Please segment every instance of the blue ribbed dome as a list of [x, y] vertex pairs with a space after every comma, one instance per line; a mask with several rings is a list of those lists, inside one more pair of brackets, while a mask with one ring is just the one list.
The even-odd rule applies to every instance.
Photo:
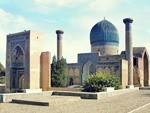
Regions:
[[119, 43], [119, 37], [118, 32], [115, 26], [110, 22], [104, 19], [104, 20], [101, 21], [94, 25], [92, 29], [91, 28], [90, 37], [90, 42], [92, 46], [99, 45], [108, 45], [106, 44], [117, 45], [118, 47]]

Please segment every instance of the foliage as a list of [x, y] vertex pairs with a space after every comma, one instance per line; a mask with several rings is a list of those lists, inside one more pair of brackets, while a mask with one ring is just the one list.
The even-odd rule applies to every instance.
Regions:
[[65, 87], [67, 84], [67, 64], [65, 59], [63, 57], [62, 59], [57, 61], [55, 56], [54, 55], [51, 67], [52, 78], [51, 76], [52, 80], [52, 86], [55, 87]]
[[0, 74], [0, 76], [5, 76], [5, 71], [1, 71]]
[[0, 76], [5, 76], [5, 70], [4, 66], [0, 63]]
[[107, 72], [97, 72], [96, 75], [90, 75], [90, 76], [86, 81], [85, 79], [85, 83], [83, 87], [84, 89], [83, 91], [91, 92], [95, 92], [104, 91], [102, 90], [106, 87], [114, 87], [115, 89], [119, 89], [120, 87], [120, 82], [119, 78], [112, 74]]
[[4, 66], [0, 63], [0, 72], [5, 70]]
[[51, 82], [52, 86], [56, 86], [57, 82], [57, 73], [56, 69], [57, 63], [56, 56], [53, 56], [53, 58], [51, 66]]
[[5, 82], [5, 76], [1, 76], [0, 79], [0, 84], [4, 84]]

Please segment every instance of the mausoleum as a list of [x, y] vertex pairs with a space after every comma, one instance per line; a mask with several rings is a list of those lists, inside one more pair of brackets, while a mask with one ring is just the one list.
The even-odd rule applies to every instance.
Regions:
[[71, 83], [70, 85], [74, 84], [79, 85], [85, 84], [84, 83], [84, 82], [90, 75], [95, 73], [99, 71], [108, 71], [119, 77], [123, 88], [127, 87], [128, 85], [129, 87], [136, 86], [149, 86], [150, 84], [149, 60], [149, 56], [147, 51], [145, 47], [133, 47], [132, 45], [132, 41], [133, 43], [135, 37], [133, 36], [132, 38], [132, 34], [131, 25], [133, 21], [133, 20], [129, 18], [127, 18], [123, 20], [123, 21], [125, 25], [125, 41], [126, 39], [125, 46], [125, 51], [122, 51], [119, 55], [119, 36], [117, 28], [112, 23], [105, 19], [97, 23], [93, 26], [91, 30], [90, 35], [91, 52], [89, 53], [79, 53], [77, 63], [69, 63], [68, 66], [68, 71], [69, 79], [68, 84]]

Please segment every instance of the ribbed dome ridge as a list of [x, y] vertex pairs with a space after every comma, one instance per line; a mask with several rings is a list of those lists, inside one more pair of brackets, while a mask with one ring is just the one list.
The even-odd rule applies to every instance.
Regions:
[[118, 46], [119, 42], [119, 39], [118, 32], [115, 26], [110, 22], [104, 19], [104, 20], [101, 21], [94, 25], [91, 30], [90, 35], [90, 43], [93, 45], [98, 45], [113, 44], [117, 44]]

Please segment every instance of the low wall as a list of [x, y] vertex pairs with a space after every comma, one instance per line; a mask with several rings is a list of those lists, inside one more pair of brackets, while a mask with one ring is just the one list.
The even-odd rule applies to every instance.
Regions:
[[70, 91], [79, 92], [83, 89], [79, 88], [76, 88], [64, 87], [63, 88], [59, 87], [51, 87], [50, 90], [55, 91]]
[[39, 96], [39, 98], [42, 98], [44, 96], [51, 96], [52, 95], [52, 91], [45, 91], [47, 92], [37, 93], [1, 93], [0, 96], [0, 103], [5, 102], [11, 102], [13, 98], [14, 99], [20, 99], [27, 98], [31, 96]]
[[[97, 98], [95, 99], [100, 99], [105, 97], [109, 97], [122, 94], [129, 93], [135, 91], [139, 91], [139, 88], [134, 88], [132, 89], [128, 88], [130, 89], [125, 89], [115, 90], [112, 92], [101, 92], [97, 93]], [[84, 98], [84, 97], [83, 96], [83, 98]]]
[[5, 91], [5, 84], [0, 84], [0, 93], [4, 93]]
[[39, 93], [1, 93], [0, 96], [0, 100], [1, 104], [3, 102], [11, 102], [13, 98], [14, 99], [25, 99], [25, 98], [27, 99], [33, 97], [38, 96], [38, 98], [43, 98], [43, 96], [54, 96], [52, 95], [56, 96], [54, 95], [65, 96], [75, 96], [79, 97], [83, 99], [99, 99], [107, 97], [109, 97], [122, 94], [127, 93], [134, 92], [132, 91], [137, 91], [140, 89], [138, 88], [134, 88], [132, 89], [127, 89], [115, 90], [111, 92], [99, 92], [95, 93], [87, 92], [82, 92], [66, 91], [47, 91]]
[[53, 91], [52, 95], [67, 96], [79, 96], [83, 99], [100, 99], [105, 97], [109, 97], [121, 94], [128, 93], [133, 91], [137, 91], [140, 89], [138, 88], [134, 88], [132, 89], [125, 89], [115, 90], [111, 92], [99, 92], [95, 93], [89, 92], [78, 92], [64, 91]]

